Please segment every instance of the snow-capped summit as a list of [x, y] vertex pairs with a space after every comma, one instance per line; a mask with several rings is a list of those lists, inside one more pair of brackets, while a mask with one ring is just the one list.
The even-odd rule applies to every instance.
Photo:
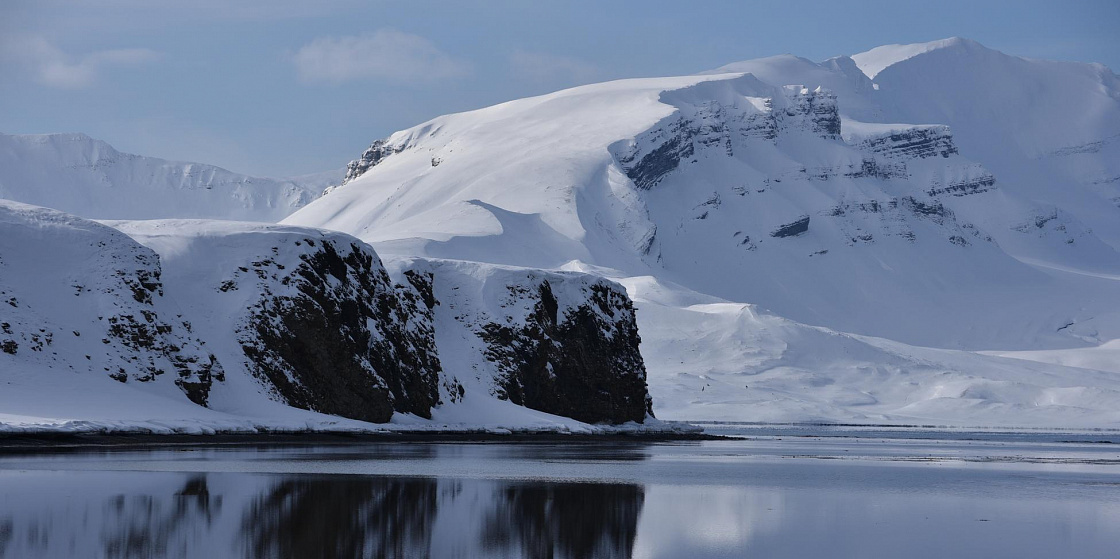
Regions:
[[119, 152], [107, 143], [79, 133], [32, 135], [0, 135], [0, 198], [51, 207], [86, 217], [101, 219], [145, 219], [177, 217], [217, 218], [275, 222], [314, 199], [323, 191], [323, 182], [334, 182], [319, 174], [290, 181], [246, 176], [210, 165], [170, 161]]

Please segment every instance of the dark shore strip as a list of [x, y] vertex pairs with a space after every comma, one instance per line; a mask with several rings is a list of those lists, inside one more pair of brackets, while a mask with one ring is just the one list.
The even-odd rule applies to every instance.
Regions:
[[55, 452], [81, 452], [105, 450], [151, 450], [185, 448], [301, 446], [336, 445], [340, 446], [373, 443], [494, 443], [549, 444], [565, 443], [584, 444], [630, 442], [674, 442], [734, 439], [739, 438], [708, 434], [701, 432], [643, 431], [600, 433], [562, 433], [554, 431], [521, 431], [505, 434], [482, 431], [431, 432], [423, 431], [351, 432], [287, 432], [237, 432], [206, 434], [155, 434], [144, 432], [84, 433], [22, 433], [0, 434], [0, 455]]

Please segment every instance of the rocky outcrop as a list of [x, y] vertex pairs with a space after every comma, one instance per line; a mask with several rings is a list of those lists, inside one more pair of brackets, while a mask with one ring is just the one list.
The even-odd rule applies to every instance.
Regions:
[[[409, 272], [434, 275], [437, 329], [442, 330], [440, 353], [450, 378], [457, 375], [456, 384], [488, 391], [495, 396], [533, 409], [592, 423], [641, 422], [652, 413], [633, 305], [621, 286], [588, 274], [563, 273], [462, 262], [419, 260], [404, 265]], [[464, 355], [462, 347], [476, 348]]]
[[863, 137], [855, 141], [855, 146], [862, 150], [892, 158], [919, 158], [940, 157], [945, 158], [958, 153], [948, 126], [915, 126], [909, 128], [894, 130], [880, 134]]
[[953, 178], [946, 181], [935, 181], [926, 192], [929, 196], [935, 196], [946, 194], [959, 197], [986, 192], [995, 188], [995, 177], [986, 171], [982, 171], [957, 178]]
[[121, 222], [114, 225], [163, 254], [168, 293], [193, 323], [206, 325], [198, 334], [211, 342], [226, 373], [250, 379], [274, 400], [295, 407], [372, 422], [386, 422], [397, 412], [430, 419], [434, 406], [459, 404], [465, 398], [498, 398], [541, 411], [591, 422], [617, 423], [643, 420], [651, 411], [633, 306], [622, 288], [595, 276], [447, 261], [414, 261], [405, 266], [395, 262], [393, 280], [369, 245], [345, 234], [294, 227], [203, 221]]
[[639, 338], [632, 305], [624, 293], [603, 283], [591, 286], [591, 298], [560, 316], [559, 305], [548, 281], [543, 280], [535, 293], [513, 289], [512, 293], [537, 300], [532, 311], [523, 324], [489, 322], [483, 325], [481, 335], [487, 344], [486, 354], [504, 373], [498, 380], [500, 396], [527, 407], [592, 423], [642, 422], [647, 414], [652, 414], [651, 403], [646, 392], [644, 363], [638, 350]]
[[841, 132], [841, 124], [836, 97], [832, 92], [821, 87], [812, 90], [800, 85], [787, 85], [784, 89], [787, 104], [779, 119], [779, 128], [804, 131], [824, 138], [839, 139]]
[[176, 250], [162, 254], [170, 280], [169, 295], [178, 301], [195, 323], [207, 323], [205, 336], [236, 341], [218, 355], [228, 371], [237, 370], [258, 382], [273, 399], [298, 408], [372, 422], [387, 422], [396, 411], [428, 418], [440, 399], [437, 386], [441, 363], [435, 349], [430, 278], [417, 276], [395, 286], [371, 247], [347, 235], [303, 228], [206, 221], [177, 221], [173, 222], [130, 222], [115, 224], [136, 238], [160, 250], [172, 238]]
[[684, 162], [693, 160], [701, 153], [713, 152], [730, 157], [735, 155], [737, 146], [754, 141], [775, 142], [781, 134], [805, 134], [828, 139], [840, 139], [841, 123], [835, 95], [822, 87], [811, 90], [800, 85], [788, 86], [776, 91], [772, 88], [757, 89], [757, 81], [752, 78], [746, 81], [699, 85], [662, 94], [662, 101], [677, 107], [678, 112], [632, 140], [612, 147], [612, 151], [623, 170], [639, 190], [649, 190]]
[[[287, 273], [275, 274], [277, 263], [264, 260], [253, 262], [250, 273], [264, 274], [271, 284], [256, 282], [259, 298], [237, 334], [253, 373], [267, 383], [291, 406], [374, 422], [387, 422], [395, 411], [428, 417], [438, 400], [437, 383], [440, 366], [435, 348], [430, 308], [413, 286], [393, 286], [373, 251], [356, 242], [345, 245], [332, 240], [306, 238], [298, 244], [310, 248], [300, 255], [300, 264]], [[236, 270], [233, 274], [234, 282], [245, 274]]]
[[0, 329], [0, 371], [63, 371], [104, 376], [125, 384], [160, 385], [170, 382], [192, 402], [206, 406], [215, 383], [224, 380], [224, 370], [165, 296], [158, 255], [112, 228], [49, 209], [0, 200]]
[[389, 140], [375, 140], [362, 154], [359, 158], [348, 163], [345, 176], [342, 183], [343, 185], [357, 178], [381, 162], [390, 155], [400, 152], [404, 149], [405, 145], [394, 145], [389, 143]]
[[678, 121], [668, 124], [664, 132], [665, 140], [645, 153], [634, 150], [627, 154], [620, 156], [619, 161], [628, 176], [638, 189], [648, 190], [652, 188], [665, 176], [677, 168], [682, 160], [690, 157], [696, 152], [692, 140], [692, 134], [683, 122]]
[[770, 236], [776, 238], [782, 238], [796, 236], [800, 235], [808, 231], [810, 220], [810, 216], [806, 215], [792, 222], [782, 225], [770, 233]]

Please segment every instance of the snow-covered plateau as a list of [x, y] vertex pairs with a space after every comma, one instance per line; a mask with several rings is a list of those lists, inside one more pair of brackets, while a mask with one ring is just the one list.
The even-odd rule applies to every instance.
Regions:
[[[67, 137], [1, 137], [0, 196], [102, 219], [174, 219], [96, 222], [18, 203], [0, 204], [0, 344], [14, 349], [0, 354], [0, 421], [6, 429], [352, 429], [373, 428], [446, 429], [474, 427], [588, 430], [592, 424], [661, 425], [659, 420], [802, 422], [1049, 428], [1120, 429], [1120, 157], [1120, 79], [1101, 65], [1023, 59], [957, 38], [916, 45], [890, 45], [817, 63], [790, 55], [740, 62], [692, 76], [619, 80], [440, 117], [374, 142], [322, 196], [297, 182], [180, 182], [146, 161], [87, 139], [106, 159], [55, 146]], [[278, 220], [280, 225], [189, 218]], [[150, 187], [148, 199], [124, 201]]]

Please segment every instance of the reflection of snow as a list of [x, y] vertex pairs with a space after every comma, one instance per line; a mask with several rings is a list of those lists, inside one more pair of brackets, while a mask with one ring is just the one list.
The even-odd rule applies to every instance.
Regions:
[[743, 550], [757, 534], [779, 531], [783, 520], [784, 498], [782, 494], [774, 490], [728, 486], [654, 486], [647, 491], [645, 508], [639, 524], [639, 537], [635, 545], [634, 557], [639, 559], [690, 555], [697, 557], [733, 556], [736, 550]]

